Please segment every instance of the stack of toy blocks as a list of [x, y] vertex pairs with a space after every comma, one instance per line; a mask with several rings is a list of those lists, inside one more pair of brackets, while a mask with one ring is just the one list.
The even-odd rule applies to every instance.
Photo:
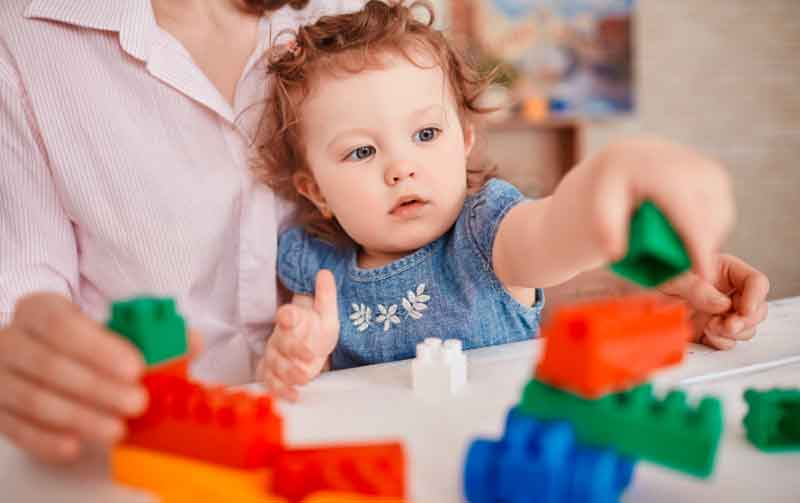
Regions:
[[178, 315], [171, 299], [138, 298], [114, 304], [108, 327], [129, 339], [141, 350], [149, 367], [142, 381], [149, 394], [148, 408], [143, 415], [129, 421], [127, 437], [111, 452], [112, 475], [118, 482], [159, 494], [163, 503], [196, 503], [225, 501], [270, 503], [339, 501], [397, 503], [405, 499], [405, 459], [402, 445], [394, 442], [380, 444], [329, 446], [295, 449], [286, 446], [283, 439], [283, 420], [274, 408], [272, 398], [218, 387], [207, 387], [188, 378], [187, 338], [184, 320]]
[[[671, 391], [662, 399], [655, 398], [647, 379], [654, 370], [681, 362], [692, 331], [685, 306], [645, 294], [637, 296], [580, 304], [560, 310], [543, 329], [544, 349], [533, 379], [526, 385], [521, 402], [510, 411], [501, 440], [478, 439], [469, 446], [464, 473], [464, 492], [469, 503], [616, 502], [631, 481], [635, 460], [644, 459], [703, 478], [712, 473], [722, 427], [722, 410], [719, 400], [705, 397], [695, 408], [688, 405], [684, 391]], [[632, 219], [628, 256], [612, 268], [645, 286], [654, 286], [685, 270], [689, 263], [681, 243], [668, 221], [652, 203], [645, 203]]]

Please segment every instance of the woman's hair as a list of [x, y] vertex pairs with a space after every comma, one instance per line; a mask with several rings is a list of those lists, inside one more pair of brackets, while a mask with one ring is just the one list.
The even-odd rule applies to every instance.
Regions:
[[[304, 171], [310, 173], [303, 144], [300, 111], [301, 104], [311, 91], [314, 77], [321, 72], [357, 73], [366, 69], [381, 68], [387, 53], [400, 54], [417, 66], [428, 68], [413, 60], [413, 54], [422, 52], [432, 57], [446, 76], [462, 125], [475, 125], [480, 115], [495, 110], [480, 107], [477, 102], [486, 87], [492, 83], [496, 72], [481, 74], [454, 49], [440, 32], [432, 27], [434, 20], [433, 9], [427, 1], [415, 1], [406, 7], [400, 3], [370, 0], [362, 10], [354, 13], [322, 17], [315, 24], [299, 28], [294, 39], [271, 57], [268, 71], [275, 78], [258, 138], [258, 158], [254, 169], [256, 176], [274, 190], [277, 195], [297, 204], [296, 222], [312, 235], [339, 246], [354, 245], [334, 217], [327, 220], [314, 205], [296, 191], [293, 181], [296, 174]], [[467, 186], [469, 191], [477, 191], [494, 172], [494, 166], [480, 159], [478, 155], [471, 155], [467, 168]], [[419, 7], [427, 12], [427, 21], [418, 20], [413, 11]]]
[[308, 4], [309, 0], [242, 0], [247, 8], [255, 12], [262, 13], [268, 11], [276, 10], [286, 5], [288, 5], [297, 10], [303, 9]]

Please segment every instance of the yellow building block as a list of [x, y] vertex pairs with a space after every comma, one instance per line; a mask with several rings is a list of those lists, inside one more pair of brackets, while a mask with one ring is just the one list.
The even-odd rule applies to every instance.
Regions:
[[271, 495], [267, 492], [270, 485], [270, 473], [268, 469], [252, 470], [243, 470], [230, 468], [141, 448], [125, 446], [117, 446], [111, 452], [111, 471], [113, 479], [118, 483], [147, 491], [158, 495], [162, 503], [217, 503], [227, 501], [242, 503], [287, 503], [285, 499]]
[[311, 494], [301, 503], [406, 503], [406, 500], [396, 498], [372, 496], [352, 493], [322, 491]]

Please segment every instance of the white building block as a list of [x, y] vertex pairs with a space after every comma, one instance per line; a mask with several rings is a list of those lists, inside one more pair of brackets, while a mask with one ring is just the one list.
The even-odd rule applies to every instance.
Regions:
[[449, 339], [443, 342], [438, 338], [428, 338], [416, 346], [416, 356], [412, 363], [412, 386], [416, 394], [437, 396], [454, 394], [461, 390], [466, 383], [467, 377], [467, 365], [466, 356], [462, 349], [462, 341], [455, 339]]

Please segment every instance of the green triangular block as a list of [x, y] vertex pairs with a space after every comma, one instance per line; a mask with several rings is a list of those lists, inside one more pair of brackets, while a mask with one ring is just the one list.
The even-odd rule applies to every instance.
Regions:
[[184, 319], [177, 313], [174, 300], [167, 298], [140, 297], [113, 303], [111, 318], [107, 323], [107, 327], [125, 337], [140, 349], [147, 365], [155, 365], [185, 355], [187, 351], [187, 343], [186, 330]]
[[691, 267], [691, 262], [682, 241], [668, 220], [653, 202], [645, 201], [632, 217], [630, 228], [628, 251], [624, 258], [610, 266], [614, 272], [634, 282], [646, 287], [654, 287], [682, 273]]

